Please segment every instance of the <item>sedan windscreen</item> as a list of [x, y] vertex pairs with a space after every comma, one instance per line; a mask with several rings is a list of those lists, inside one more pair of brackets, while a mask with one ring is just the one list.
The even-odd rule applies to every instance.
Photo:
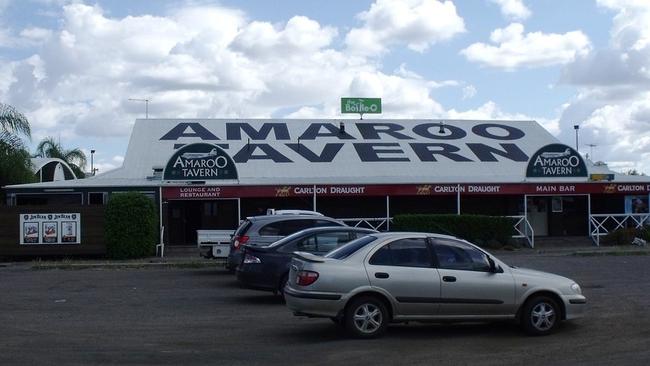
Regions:
[[360, 249], [377, 239], [376, 237], [369, 235], [352, 241], [325, 255], [324, 257], [328, 258], [339, 259], [344, 259], [348, 257]]

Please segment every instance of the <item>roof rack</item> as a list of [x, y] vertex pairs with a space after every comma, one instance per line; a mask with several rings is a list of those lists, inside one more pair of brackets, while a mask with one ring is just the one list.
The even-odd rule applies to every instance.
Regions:
[[306, 210], [290, 209], [283, 209], [279, 210], [273, 209], [267, 209], [266, 214], [269, 215], [305, 215], [324, 216], [323, 214], [315, 211]]

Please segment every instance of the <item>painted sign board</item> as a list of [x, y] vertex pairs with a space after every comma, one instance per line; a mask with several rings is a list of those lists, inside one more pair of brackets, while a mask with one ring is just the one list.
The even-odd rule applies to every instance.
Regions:
[[380, 114], [382, 111], [381, 102], [381, 98], [357, 98], [345, 97], [341, 99], [341, 113], [347, 113], [370, 114]]
[[569, 146], [561, 144], [551, 144], [543, 147], [533, 154], [529, 161], [526, 172], [526, 177], [552, 178], [563, 177], [587, 177], [587, 168], [580, 154]]
[[185, 145], [174, 153], [167, 163], [163, 173], [163, 180], [174, 181], [196, 181], [237, 179], [238, 176], [235, 164], [232, 159], [221, 147], [207, 143], [196, 143]]
[[55, 244], [80, 244], [80, 213], [25, 213], [20, 215], [20, 245]]
[[603, 194], [628, 194], [641, 195], [650, 193], [650, 182], [630, 184], [596, 183], [520, 183], [438, 184], [434, 183], [412, 184], [371, 184], [349, 185], [281, 185], [251, 186], [184, 186], [180, 187], [168, 186], [162, 188], [163, 199], [170, 200], [199, 200], [223, 198], [281, 197], [311, 197], [315, 195], [322, 197], [387, 196], [440, 196], [460, 194], [464, 196], [503, 195], [521, 195], [525, 194], [544, 195]]

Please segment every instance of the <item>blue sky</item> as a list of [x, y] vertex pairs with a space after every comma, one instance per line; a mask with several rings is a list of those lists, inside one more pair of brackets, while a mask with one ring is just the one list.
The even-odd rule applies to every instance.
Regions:
[[120, 166], [134, 119], [144, 115], [144, 105], [127, 100], [131, 98], [151, 98], [150, 116], [161, 118], [187, 117], [226, 118], [339, 118], [339, 97], [355, 95], [383, 97], [385, 118], [535, 119], [566, 144], [574, 145], [574, 124], [581, 124], [581, 152], [590, 151], [584, 144], [598, 144], [592, 156], [618, 170], [637, 169], [650, 173], [650, 0], [582, 0], [562, 1], [524, 0], [282, 1], [125, 1], [0, 0], [0, 101], [14, 105], [28, 116], [34, 129], [32, 147], [44, 136], [58, 137], [65, 146], [96, 150], [95, 160], [101, 172]]

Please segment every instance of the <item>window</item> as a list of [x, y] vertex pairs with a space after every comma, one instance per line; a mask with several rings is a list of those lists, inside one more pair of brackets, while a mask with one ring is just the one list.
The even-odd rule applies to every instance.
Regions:
[[322, 233], [312, 234], [282, 246], [280, 250], [281, 252], [290, 253], [296, 251], [305, 251], [315, 253], [327, 253], [350, 241], [349, 234], [346, 232], [326, 232]]
[[103, 205], [106, 203], [106, 199], [107, 193], [105, 192], [91, 192], [89, 193], [88, 194], [88, 204], [91, 205]]
[[208, 202], [203, 202], [203, 216], [209, 217], [212, 216], [212, 217], [217, 216], [217, 202], [213, 201], [206, 201]]
[[295, 244], [296, 246], [296, 250], [300, 251], [315, 252], [317, 251], [317, 243], [316, 238], [314, 235], [310, 235], [300, 240]]
[[313, 220], [311, 227], [318, 227], [337, 226], [341, 226], [341, 224], [337, 222], [333, 221], [321, 220]]
[[435, 239], [434, 250], [437, 257], [440, 268], [457, 270], [490, 271], [490, 265], [486, 254], [479, 250], [463, 242], [447, 239]]
[[330, 258], [342, 260], [348, 257], [367, 245], [375, 241], [377, 238], [369, 235], [352, 241], [325, 255], [326, 258]]
[[394, 266], [417, 267], [431, 267], [431, 259], [429, 249], [428, 250], [426, 239], [422, 238], [409, 238], [394, 241], [384, 246], [372, 255], [369, 263], [373, 265], [387, 265]]
[[320, 233], [316, 234], [317, 251], [321, 253], [325, 253], [329, 252], [346, 243], [350, 241], [350, 237], [348, 232], [343, 232], [339, 231], [337, 232], [330, 232]]
[[269, 224], [260, 229], [259, 234], [262, 236], [286, 236], [294, 233], [301, 230], [308, 228], [312, 226], [313, 220], [299, 219], [301, 220], [285, 220], [272, 223]]

